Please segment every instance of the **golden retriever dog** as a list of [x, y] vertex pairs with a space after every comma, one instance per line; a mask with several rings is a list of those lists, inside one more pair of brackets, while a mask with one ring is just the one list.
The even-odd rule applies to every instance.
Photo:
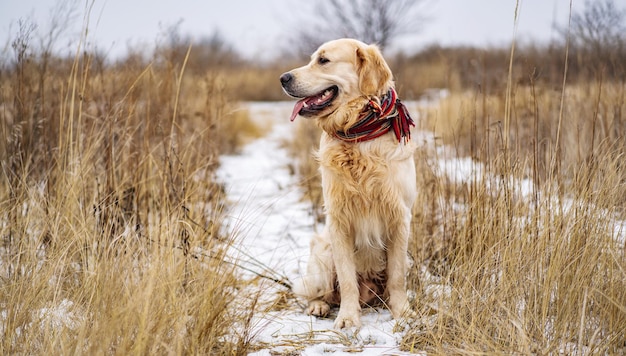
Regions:
[[326, 222], [323, 234], [312, 239], [306, 274], [295, 285], [295, 292], [309, 301], [306, 313], [322, 317], [328, 315], [331, 305], [340, 305], [334, 325], [337, 329], [360, 326], [361, 306], [380, 304], [387, 305], [395, 319], [399, 318], [409, 311], [405, 281], [408, 265], [407, 247], [410, 234], [411, 210], [417, 195], [415, 166], [413, 156], [415, 146], [410, 140], [410, 127], [413, 123], [402, 103], [397, 99], [391, 71], [377, 47], [351, 39], [340, 39], [325, 43], [312, 55], [310, 63], [281, 75], [280, 80], [284, 91], [290, 96], [298, 99], [291, 116], [292, 122], [297, 116], [314, 119], [323, 131], [316, 157], [320, 165]]

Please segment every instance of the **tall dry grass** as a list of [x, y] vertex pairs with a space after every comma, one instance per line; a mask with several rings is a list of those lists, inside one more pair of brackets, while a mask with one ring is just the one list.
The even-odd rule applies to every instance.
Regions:
[[422, 317], [404, 337], [403, 346], [410, 350], [425, 350], [432, 353], [621, 354], [626, 348], [626, 271], [624, 223], [624, 174], [622, 168], [625, 154], [623, 116], [625, 102], [624, 81], [603, 81], [602, 77], [587, 83], [566, 84], [558, 91], [547, 85], [533, 81], [527, 83], [509, 81], [508, 91], [494, 94], [457, 92], [421, 112], [424, 122], [455, 157], [470, 156], [471, 173], [461, 178], [447, 175], [438, 160], [451, 157], [428, 157], [420, 163], [424, 177], [417, 182], [420, 190], [425, 193], [416, 206], [416, 228], [418, 234], [411, 247], [412, 255], [421, 262], [410, 281], [417, 292], [415, 308]]
[[245, 354], [250, 345], [249, 325], [257, 297], [241, 293], [242, 282], [235, 277], [235, 267], [222, 261], [233, 239], [220, 233], [224, 189], [213, 179], [219, 155], [236, 149], [245, 135], [259, 134], [244, 111], [235, 111], [232, 97], [226, 96], [221, 75], [187, 75], [184, 69], [189, 52], [177, 63], [158, 56], [148, 65], [106, 66], [78, 46], [75, 58], [63, 59], [41, 56], [30, 47], [29, 36], [17, 36], [12, 64], [4, 66], [0, 80], [0, 279], [0, 354]]
[[626, 309], [623, 210], [624, 185], [619, 167], [622, 159], [613, 149], [596, 163], [603, 174], [588, 166], [581, 167], [576, 176], [571, 178], [560, 174], [540, 185], [531, 185], [526, 181], [514, 178], [533, 172], [532, 165], [503, 170], [499, 161], [503, 157], [490, 157], [492, 164], [475, 162], [482, 168], [463, 180], [452, 180], [444, 174], [435, 161], [422, 166], [427, 177], [417, 184], [423, 194], [416, 208], [415, 237], [411, 246], [411, 254], [419, 263], [410, 280], [413, 290], [417, 291], [414, 307], [422, 317], [405, 336], [403, 347], [412, 350], [425, 350], [438, 354], [462, 353], [533, 354], [577, 353], [586, 354], [619, 354], [625, 350]]
[[[509, 132], [504, 133], [505, 96], [471, 92], [457, 92], [443, 99], [438, 107], [426, 107], [421, 111], [424, 127], [433, 132], [444, 144], [452, 147], [460, 156], [468, 156], [485, 161], [503, 146], [504, 136], [508, 136], [509, 152], [514, 165], [534, 164], [536, 179], [545, 180], [555, 168], [565, 169], [567, 176], [573, 176], [581, 165], [591, 163], [600, 153], [612, 151], [621, 153], [624, 149], [623, 133], [626, 129], [624, 114], [626, 107], [626, 88], [622, 82], [597, 82], [569, 85], [565, 90], [565, 102], [561, 107], [561, 91], [535, 85], [521, 85], [514, 88], [511, 99], [512, 114]], [[557, 149], [558, 117], [563, 106], [563, 120]], [[551, 167], [555, 158], [558, 152], [558, 167]]]

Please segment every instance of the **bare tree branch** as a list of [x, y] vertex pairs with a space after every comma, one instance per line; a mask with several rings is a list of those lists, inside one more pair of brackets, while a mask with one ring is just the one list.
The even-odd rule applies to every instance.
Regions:
[[[573, 14], [571, 20], [571, 36], [575, 45], [587, 48], [599, 54], [608, 50], [622, 46], [626, 37], [626, 9], [621, 9], [616, 6], [614, 0], [598, 0], [594, 1], [586, 1], [584, 11]], [[557, 28], [565, 38], [567, 34], [567, 28]]]
[[291, 26], [295, 28], [291, 40], [296, 48], [305, 53], [309, 53], [322, 43], [329, 40], [344, 37], [355, 38], [367, 43], [375, 43], [383, 49], [399, 36], [419, 32], [426, 21], [426, 17], [419, 11], [428, 0], [329, 0], [323, 2], [319, 1], [308, 5], [312, 7], [304, 10], [303, 18], [297, 18], [297, 24]]

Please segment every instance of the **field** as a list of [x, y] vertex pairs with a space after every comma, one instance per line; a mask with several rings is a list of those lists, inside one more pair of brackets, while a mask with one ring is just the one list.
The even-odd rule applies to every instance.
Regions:
[[[234, 216], [233, 185], [237, 177], [219, 175], [222, 163], [246, 152], [247, 144], [268, 135], [279, 118], [263, 119], [241, 102], [282, 100], [278, 74], [296, 64], [287, 61], [263, 66], [244, 61], [211, 62], [212, 55], [234, 55], [216, 48], [214, 53], [187, 45], [157, 48], [149, 60], [131, 56], [113, 64], [79, 46], [69, 59], [36, 50], [26, 32], [19, 32], [0, 72], [0, 354], [245, 354], [268, 349], [259, 322], [267, 314], [285, 310], [299, 315], [301, 302], [291, 294], [289, 278], [257, 256], [234, 258], [243, 252], [242, 229], [255, 229], [232, 221], [234, 217], [263, 226], [264, 211], [242, 209]], [[407, 279], [417, 319], [389, 325], [401, 331], [396, 351], [437, 354], [626, 354], [626, 139], [626, 84], [622, 56], [596, 57], [592, 52], [565, 46], [541, 47], [504, 49], [430, 48], [414, 56], [389, 58], [402, 97], [410, 100], [418, 125], [414, 138], [421, 144], [416, 156], [419, 196], [415, 209], [410, 254], [414, 262]], [[322, 222], [322, 204], [316, 165], [311, 157], [319, 132], [308, 122], [298, 122], [273, 145], [289, 153], [284, 170], [297, 184], [298, 202], [309, 208], [306, 225], [316, 226]], [[273, 354], [296, 354], [320, 340], [300, 333]], [[361, 351], [342, 335], [334, 339], [338, 352]], [[466, 67], [468, 57], [480, 64], [475, 71]]]

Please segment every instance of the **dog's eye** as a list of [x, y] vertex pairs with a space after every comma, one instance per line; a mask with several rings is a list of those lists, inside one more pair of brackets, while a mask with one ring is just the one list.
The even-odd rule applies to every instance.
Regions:
[[330, 62], [331, 61], [327, 58], [323, 57], [319, 57], [318, 62], [321, 65], [323, 65]]

